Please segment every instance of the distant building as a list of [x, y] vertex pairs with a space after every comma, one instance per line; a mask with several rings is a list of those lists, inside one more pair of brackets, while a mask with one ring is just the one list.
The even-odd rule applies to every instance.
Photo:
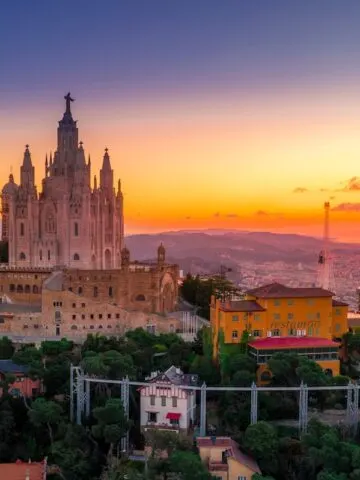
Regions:
[[47, 464], [46, 459], [41, 462], [23, 462], [20, 460], [18, 460], [14, 463], [4, 463], [0, 464], [0, 478], [3, 480], [46, 480], [47, 476]]
[[218, 480], [250, 480], [254, 474], [262, 474], [256, 461], [241, 451], [237, 443], [229, 437], [217, 437], [197, 437], [196, 441], [200, 457], [207, 467], [211, 475]]
[[250, 336], [249, 353], [259, 362], [259, 379], [270, 376], [265, 360], [270, 358], [274, 352], [286, 350], [305, 355], [319, 363], [329, 374], [338, 375], [340, 368], [340, 363], [338, 357], [339, 348], [342, 337], [348, 330], [348, 322], [347, 317], [348, 305], [335, 299], [332, 292], [319, 288], [292, 288], [276, 283], [246, 291], [245, 300], [235, 301], [222, 301], [213, 297], [211, 303], [211, 322], [213, 333], [213, 352], [214, 358], [218, 357], [221, 346], [221, 336], [224, 346], [240, 343], [243, 332], [248, 332]]
[[166, 430], [186, 431], [193, 426], [195, 420], [196, 400], [196, 390], [181, 388], [185, 386], [198, 386], [198, 375], [185, 374], [179, 369], [173, 366], [163, 373], [154, 372], [148, 380], [149, 384], [139, 389], [140, 393], [140, 404], [141, 414], [140, 418], [141, 426], [145, 431], [150, 428], [154, 428]]
[[[15, 397], [34, 397], [42, 392], [42, 385], [41, 380], [37, 379], [33, 380], [28, 375], [29, 367], [25, 365], [19, 365], [15, 364], [12, 360], [0, 360], [0, 377], [2, 381], [8, 375], [12, 375], [17, 378], [13, 383], [9, 385], [8, 393]], [[3, 392], [1, 387], [0, 392], [1, 397]]]

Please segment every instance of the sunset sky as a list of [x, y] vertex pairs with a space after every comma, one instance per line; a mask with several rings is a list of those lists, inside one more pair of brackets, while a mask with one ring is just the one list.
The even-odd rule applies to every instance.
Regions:
[[122, 0], [84, 1], [17, 0], [1, 4], [0, 23], [0, 180], [6, 183], [11, 167], [17, 182], [25, 144], [29, 143], [39, 185], [44, 173], [45, 154], [56, 148], [56, 128], [64, 110], [64, 96], [69, 90], [76, 100], [72, 107], [86, 152], [91, 154], [94, 175], [98, 173], [104, 149], [108, 146], [116, 176], [121, 178], [124, 192], [126, 233], [206, 228], [252, 229], [322, 235], [323, 201], [331, 201], [331, 236], [343, 240], [360, 242], [360, 0]]

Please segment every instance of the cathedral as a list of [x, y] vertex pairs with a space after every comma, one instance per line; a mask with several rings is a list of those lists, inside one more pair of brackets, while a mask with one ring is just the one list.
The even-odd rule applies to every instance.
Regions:
[[90, 156], [86, 159], [83, 143], [79, 139], [77, 121], [73, 119], [71, 108], [72, 99], [70, 93], [65, 96], [65, 112], [57, 128], [57, 148], [53, 155], [45, 156], [45, 173], [39, 193], [35, 184], [35, 170], [27, 144], [20, 172], [20, 184], [15, 183], [12, 173], [2, 191], [2, 240], [9, 245], [9, 266], [16, 268], [67, 268], [101, 270], [120, 269], [124, 234], [123, 207], [123, 197], [119, 180], [115, 191], [114, 184], [114, 176], [107, 147], [105, 150], [98, 184], [96, 175], [91, 186], [91, 165]]

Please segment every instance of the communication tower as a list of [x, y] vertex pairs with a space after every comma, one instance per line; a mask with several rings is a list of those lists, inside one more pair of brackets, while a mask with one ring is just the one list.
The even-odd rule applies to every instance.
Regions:
[[333, 259], [330, 253], [329, 246], [329, 221], [330, 203], [325, 201], [324, 206], [325, 217], [324, 220], [323, 247], [319, 254], [318, 263], [318, 269], [317, 286], [335, 293], [335, 281], [333, 269]]

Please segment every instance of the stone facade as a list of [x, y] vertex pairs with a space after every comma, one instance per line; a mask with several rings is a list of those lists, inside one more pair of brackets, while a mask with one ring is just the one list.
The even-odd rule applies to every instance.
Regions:
[[54, 155], [46, 156], [41, 190], [39, 194], [35, 182], [35, 170], [27, 144], [20, 172], [20, 185], [16, 184], [11, 173], [8, 183], [2, 188], [2, 240], [9, 243], [9, 263], [10, 267], [49, 268], [60, 266], [72, 268], [103, 269], [121, 268], [121, 251], [123, 247], [123, 197], [119, 179], [116, 193], [113, 185], [114, 181], [108, 149], [104, 155], [98, 186], [96, 176], [91, 187], [91, 164], [90, 157], [86, 160], [83, 145], [79, 140], [77, 124], [73, 119], [70, 106], [72, 100], [69, 93], [66, 97], [66, 109], [57, 131], [57, 147]]

